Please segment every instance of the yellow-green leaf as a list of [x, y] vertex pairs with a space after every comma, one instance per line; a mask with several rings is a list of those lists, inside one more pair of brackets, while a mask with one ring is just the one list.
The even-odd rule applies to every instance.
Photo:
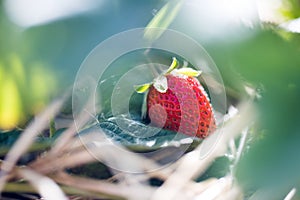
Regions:
[[137, 93], [144, 93], [149, 89], [152, 84], [153, 83], [145, 83], [147, 84], [139, 85], [135, 85], [134, 88]]
[[201, 71], [195, 70], [191, 68], [181, 68], [176, 71], [177, 73], [192, 77], [196, 77], [200, 75], [201, 73]]
[[16, 82], [15, 82], [13, 77], [7, 74], [4, 80], [2, 80], [0, 92], [0, 129], [8, 130], [13, 128], [18, 125], [22, 119], [22, 104], [18, 88]]
[[176, 68], [177, 68], [179, 64], [177, 59], [175, 57], [171, 58], [173, 59], [171, 64], [166, 73], [167, 74], [168, 74]]

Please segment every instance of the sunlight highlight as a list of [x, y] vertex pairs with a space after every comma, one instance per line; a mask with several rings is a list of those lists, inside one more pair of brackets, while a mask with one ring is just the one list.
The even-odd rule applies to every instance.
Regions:
[[103, 3], [103, 1], [91, 0], [42, 0], [44, 1], [37, 0], [33, 0], [29, 1], [25, 0], [6, 0], [4, 3], [6, 11], [9, 17], [13, 22], [22, 27], [27, 27], [45, 24], [53, 21], [68, 17], [75, 15], [84, 13], [92, 10]]

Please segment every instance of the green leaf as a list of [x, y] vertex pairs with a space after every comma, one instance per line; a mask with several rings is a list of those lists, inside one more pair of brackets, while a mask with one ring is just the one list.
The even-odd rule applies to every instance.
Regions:
[[177, 61], [176, 57], [171, 58], [173, 59], [171, 64], [166, 73], [167, 74], [168, 74], [172, 71], [179, 66], [178, 59]]
[[[86, 129], [78, 134], [87, 134], [95, 129], [101, 128], [107, 136], [115, 142], [121, 144], [134, 151], [138, 151], [149, 150], [153, 151], [160, 147], [173, 146], [175, 142], [181, 145], [186, 145], [183, 143], [181, 143], [183, 139], [189, 138], [189, 136], [182, 134], [148, 125], [145, 124], [146, 121], [140, 121], [139, 116], [130, 115], [118, 115], [104, 119], [97, 125], [91, 127]], [[198, 143], [197, 139], [193, 145], [191, 143], [191, 148], [195, 148], [192, 146]], [[118, 126], [122, 123], [122, 127]]]
[[181, 7], [183, 3], [183, 0], [171, 0], [163, 6], [155, 16], [149, 23], [146, 27], [144, 34], [145, 38], [151, 41], [153, 41], [157, 39], [163, 34], [164, 30], [168, 28], [175, 18], [180, 10]]
[[134, 88], [137, 93], [144, 93], [149, 89], [152, 84], [153, 83], [145, 83], [147, 84], [139, 85], [135, 85]]
[[167, 91], [168, 87], [167, 78], [163, 75], [161, 75], [157, 77], [154, 81], [153, 85], [159, 92], [164, 93]]
[[195, 77], [199, 76], [202, 72], [197, 70], [195, 70], [191, 68], [181, 68], [175, 71], [178, 72], [180, 74], [186, 75], [191, 77]]

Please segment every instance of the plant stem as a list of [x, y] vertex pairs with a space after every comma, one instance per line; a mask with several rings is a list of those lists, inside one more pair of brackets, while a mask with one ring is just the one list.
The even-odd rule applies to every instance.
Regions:
[[53, 117], [51, 120], [50, 118], [50, 122], [49, 126], [50, 128], [49, 133], [49, 137], [52, 138], [56, 132], [57, 131], [55, 125], [55, 121]]
[[[37, 193], [37, 191], [28, 183], [7, 183], [4, 188], [2, 192], [17, 193]], [[103, 194], [94, 192], [86, 191], [77, 188], [73, 188], [68, 186], [60, 186], [63, 191], [68, 195], [78, 195], [88, 197], [107, 198], [108, 196]], [[115, 197], [110, 197], [110, 199], [120, 200], [120, 198], [119, 197], [113, 198]]]
[[242, 135], [241, 137], [239, 146], [237, 152], [234, 165], [235, 167], [236, 165], [240, 159], [241, 157], [241, 155], [245, 147], [247, 137], [248, 133], [248, 127], [247, 127], [242, 131]]
[[[50, 147], [51, 145], [51, 144], [47, 142], [37, 143], [39, 142], [35, 143], [28, 149], [27, 153], [29, 153], [39, 151], [44, 150]], [[0, 151], [0, 156], [4, 156], [8, 153], [9, 149], [10, 148], [1, 148]]]

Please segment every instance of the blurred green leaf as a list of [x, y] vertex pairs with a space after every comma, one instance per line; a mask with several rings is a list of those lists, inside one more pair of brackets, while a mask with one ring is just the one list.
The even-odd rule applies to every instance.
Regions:
[[5, 129], [11, 129], [15, 127], [22, 120], [23, 116], [22, 103], [20, 95], [18, 90], [18, 86], [14, 80], [14, 77], [12, 76], [8, 73], [6, 73], [6, 75], [0, 86], [0, 128]]
[[197, 178], [197, 181], [200, 182], [204, 180], [206, 180], [210, 178], [221, 178], [229, 174], [230, 172], [230, 167], [231, 163], [228, 157], [224, 156], [220, 157], [218, 157], [205, 172], [201, 176]]
[[10, 147], [14, 144], [14, 143], [19, 137], [21, 133], [21, 130], [17, 130], [17, 129], [12, 131], [6, 132], [0, 132], [0, 147], [2, 148], [7, 147], [5, 148]]
[[300, 17], [300, 2], [297, 0], [282, 0], [282, 3], [280, 8], [279, 9], [279, 13], [281, 13], [285, 19], [289, 19], [287, 20], [294, 19]]
[[[180, 10], [181, 7], [184, 1], [185, 0], [171, 0], [163, 6], [149, 23], [146, 27], [146, 29], [144, 35], [145, 38], [151, 41], [153, 41], [160, 37], [163, 33], [165, 28], [166, 30], [175, 18]], [[155, 28], [159, 28], [160, 29], [155, 29]]]
[[[256, 103], [259, 109], [259, 115], [258, 126], [266, 133], [262, 139], [256, 141], [242, 158], [237, 168], [237, 174], [238, 179], [245, 191], [252, 191], [261, 188], [267, 188], [275, 192], [268, 194], [268, 199], [274, 199], [285, 196], [291, 188], [299, 184], [300, 176], [298, 172], [300, 165], [300, 161], [298, 157], [300, 150], [300, 125], [299, 127], [300, 113], [299, 101], [300, 97], [300, 81], [299, 77], [300, 71], [300, 50], [298, 46], [291, 42], [283, 39], [271, 32], [265, 32], [260, 34], [255, 38], [241, 45], [232, 52], [234, 59], [233, 63], [238, 71], [255, 85], [263, 85], [264, 89], [261, 93], [262, 97]], [[258, 134], [253, 137], [260, 137]]]

